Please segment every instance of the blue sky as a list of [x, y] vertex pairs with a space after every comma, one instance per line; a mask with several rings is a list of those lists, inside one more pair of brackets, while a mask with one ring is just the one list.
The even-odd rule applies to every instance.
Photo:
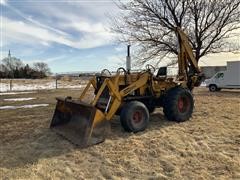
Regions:
[[[126, 51], [126, 45], [119, 45], [114, 38], [117, 36], [110, 32], [110, 24], [109, 15], [114, 16], [118, 14], [119, 10], [112, 0], [0, 0], [1, 12], [1, 53], [0, 51], [1, 58], [6, 57], [10, 48], [12, 56], [18, 57], [25, 63], [31, 64], [38, 61], [46, 62], [54, 73], [60, 72], [81, 71], [100, 71], [105, 68], [113, 70], [120, 66], [124, 66]], [[200, 65], [226, 65], [226, 61], [233, 60], [240, 60], [240, 54], [226, 53], [211, 55], [201, 58]]]
[[1, 59], [7, 55], [10, 48], [12, 55], [19, 58], [26, 63], [30, 64], [37, 61], [42, 61], [48, 63], [53, 72], [84, 71], [99, 71], [104, 68], [114, 69], [125, 60], [125, 46], [118, 44], [115, 40], [115, 35], [110, 32], [109, 27], [109, 15], [116, 15], [119, 11], [112, 0], [99, 1], [95, 0], [38, 0], [1, 0]]

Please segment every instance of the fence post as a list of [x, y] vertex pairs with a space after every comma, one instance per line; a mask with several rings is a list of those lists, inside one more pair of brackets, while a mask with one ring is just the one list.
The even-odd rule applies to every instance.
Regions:
[[57, 74], [55, 80], [55, 84], [56, 90], [58, 88], [57, 85]]
[[12, 91], [12, 80], [10, 80], [10, 91]]

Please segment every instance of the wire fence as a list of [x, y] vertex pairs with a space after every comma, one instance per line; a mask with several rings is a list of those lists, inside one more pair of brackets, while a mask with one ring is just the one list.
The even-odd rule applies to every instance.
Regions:
[[0, 92], [17, 91], [37, 90], [52, 89], [71, 88], [81, 88], [85, 86], [88, 81], [89, 78], [77, 77], [71, 78], [73, 77], [60, 77], [62, 78], [58, 78], [38, 79], [0, 79]]

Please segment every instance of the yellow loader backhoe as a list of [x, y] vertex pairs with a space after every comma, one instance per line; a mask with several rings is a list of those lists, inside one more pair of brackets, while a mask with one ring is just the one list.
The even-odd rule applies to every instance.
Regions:
[[[145, 70], [137, 72], [132, 72], [123, 68], [119, 68], [113, 76], [108, 70], [103, 70], [101, 74], [94, 77], [90, 80], [78, 99], [72, 99], [71, 97], [61, 98], [57, 98], [57, 104], [50, 127], [52, 129], [73, 143], [81, 147], [85, 147], [102, 142], [103, 142], [110, 128], [109, 121], [116, 115], [120, 115], [120, 121], [124, 130], [130, 132], [137, 132], [145, 130], [149, 122], [149, 115], [157, 107], [163, 107], [163, 112], [168, 120], [180, 122], [187, 120], [191, 117], [193, 109], [194, 103], [191, 91], [195, 86], [199, 86], [203, 79], [203, 77], [197, 63], [186, 35], [180, 28], [175, 28], [177, 35], [178, 33], [179, 45], [178, 66], [179, 68], [178, 75], [175, 80], [166, 76], [166, 67], [159, 68], [157, 75], [154, 75], [155, 68], [151, 65], [147, 65]], [[95, 96], [89, 104], [83, 101], [91, 86], [93, 86]]]

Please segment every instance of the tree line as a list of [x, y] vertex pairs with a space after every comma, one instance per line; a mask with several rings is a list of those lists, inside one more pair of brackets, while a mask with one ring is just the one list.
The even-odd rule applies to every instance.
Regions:
[[37, 62], [30, 66], [28, 64], [24, 64], [21, 60], [15, 57], [7, 57], [3, 59], [1, 64], [0, 65], [0, 78], [20, 78], [35, 79], [42, 78], [46, 77], [51, 74], [50, 68], [47, 66], [49, 65], [43, 62]]

